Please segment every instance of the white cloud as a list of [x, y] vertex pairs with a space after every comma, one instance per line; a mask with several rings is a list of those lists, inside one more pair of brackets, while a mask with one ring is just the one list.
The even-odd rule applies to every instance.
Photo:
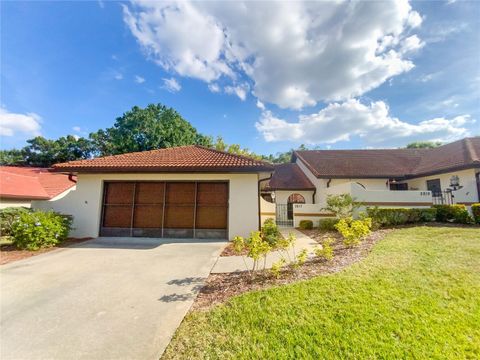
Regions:
[[32, 113], [21, 114], [19, 113], [13, 113], [2, 107], [0, 107], [0, 136], [8, 136], [8, 137], [21, 135], [30, 137], [31, 136], [37, 136], [41, 135], [41, 124], [41, 118], [38, 114]]
[[264, 110], [266, 109], [264, 104], [259, 100], [257, 100], [256, 105], [259, 109]]
[[82, 131], [80, 126], [75, 126], [71, 128], [76, 132], [81, 132]]
[[214, 93], [217, 93], [221, 91], [221, 90], [218, 84], [214, 83], [210, 83], [208, 86], [209, 90]]
[[249, 92], [249, 88], [248, 84], [240, 84], [242, 85], [232, 86], [226, 86], [224, 89], [225, 93], [238, 96], [243, 102], [246, 98], [248, 90]]
[[138, 75], [135, 75], [135, 82], [139, 84], [141, 84], [145, 82], [146, 81], [145, 78], [142, 77]]
[[400, 49], [401, 53], [413, 52], [414, 51], [418, 50], [423, 47], [426, 44], [420, 40], [417, 35], [413, 35], [406, 38], [401, 42], [401, 47]]
[[174, 93], [179, 91], [181, 90], [181, 86], [179, 82], [174, 78], [165, 78], [163, 79], [164, 83], [163, 88], [170, 92]]
[[114, 75], [114, 79], [117, 80], [122, 80], [123, 78], [123, 74], [119, 73], [120, 72], [115, 72]]
[[339, 101], [358, 96], [380, 85], [392, 77], [412, 69], [415, 65], [406, 57], [408, 52], [419, 48], [423, 42], [411, 32], [423, 22], [421, 16], [413, 10], [407, 0], [390, 2], [386, 1], [327, 2], [323, 1], [267, 2], [240, 1], [236, 2], [156, 2], [138, 1], [124, 8], [124, 20], [148, 56], [165, 69], [183, 76], [200, 79], [210, 83], [222, 77], [232, 89], [241, 77], [248, 77], [252, 82], [254, 95], [263, 103], [270, 102], [284, 108], [300, 108], [314, 105], [321, 101]]
[[451, 119], [439, 118], [422, 121], [417, 124], [408, 123], [390, 115], [388, 105], [382, 101], [373, 102], [367, 105], [361, 103], [357, 100], [352, 99], [342, 103], [332, 103], [317, 113], [299, 116], [298, 122], [288, 122], [275, 116], [269, 111], [263, 112], [260, 120], [256, 124], [256, 129], [262, 133], [266, 141], [294, 141], [312, 144], [327, 143], [335, 143], [341, 141], [347, 141], [356, 136], [361, 137], [366, 144], [385, 144], [391, 147], [408, 141], [427, 140], [449, 141], [465, 136], [469, 133], [465, 125], [473, 122], [468, 115], [457, 116]]

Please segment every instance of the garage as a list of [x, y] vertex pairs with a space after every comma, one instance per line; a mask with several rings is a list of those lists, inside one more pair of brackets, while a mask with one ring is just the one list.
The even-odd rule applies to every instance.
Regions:
[[100, 232], [101, 236], [169, 237], [180, 238], [205, 238], [226, 239], [228, 235], [228, 205], [229, 183], [225, 181], [105, 181], [104, 186]]

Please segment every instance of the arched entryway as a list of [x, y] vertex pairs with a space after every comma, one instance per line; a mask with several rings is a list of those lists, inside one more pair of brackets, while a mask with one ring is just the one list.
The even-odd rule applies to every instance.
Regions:
[[289, 195], [287, 202], [287, 216], [288, 220], [292, 220], [293, 222], [293, 205], [296, 204], [305, 204], [305, 198], [300, 194], [296, 193]]

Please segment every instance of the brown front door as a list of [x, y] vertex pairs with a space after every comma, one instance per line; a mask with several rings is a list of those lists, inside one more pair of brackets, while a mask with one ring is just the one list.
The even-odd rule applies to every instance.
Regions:
[[105, 236], [172, 237], [193, 238], [227, 238], [228, 210], [228, 182], [105, 182], [103, 208], [100, 235]]

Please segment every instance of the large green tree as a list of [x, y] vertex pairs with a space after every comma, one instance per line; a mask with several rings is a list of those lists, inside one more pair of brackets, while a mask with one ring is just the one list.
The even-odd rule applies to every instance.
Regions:
[[431, 148], [435, 148], [442, 145], [442, 143], [437, 141], [438, 142], [428, 141], [417, 141], [419, 142], [415, 142], [409, 143], [406, 147], [406, 148], [411, 149], [420, 149]]
[[208, 146], [212, 146], [212, 138], [201, 134], [175, 110], [160, 104], [150, 104], [145, 108], [135, 107], [123, 114], [123, 116], [117, 118], [113, 127], [90, 134], [90, 137], [94, 145], [97, 154], [102, 156], [120, 154], [130, 152], [142, 151], [186, 145], [198, 144]]
[[47, 139], [43, 137], [36, 137], [27, 141], [29, 145], [23, 148], [24, 164], [31, 166], [48, 167], [56, 163], [64, 162], [81, 159], [87, 159], [91, 157], [94, 150], [92, 144], [88, 139], [75, 137], [71, 135], [54, 140]]

